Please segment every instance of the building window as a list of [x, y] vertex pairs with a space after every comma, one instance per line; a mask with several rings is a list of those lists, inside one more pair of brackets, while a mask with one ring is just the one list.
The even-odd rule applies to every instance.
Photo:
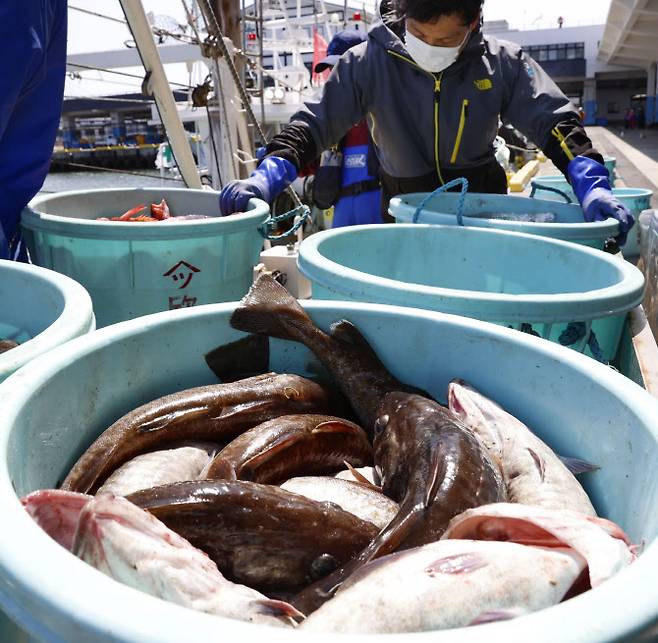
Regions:
[[536, 45], [524, 47], [529, 55], [539, 62], [549, 61], [568, 60], [584, 59], [584, 43], [560, 43], [562, 44], [542, 45]]

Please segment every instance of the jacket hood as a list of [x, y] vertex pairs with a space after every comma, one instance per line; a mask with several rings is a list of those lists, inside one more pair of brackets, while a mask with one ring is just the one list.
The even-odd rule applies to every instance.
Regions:
[[[387, 50], [395, 52], [410, 59], [411, 57], [404, 44], [405, 25], [404, 20], [396, 17], [390, 0], [382, 0], [378, 8], [378, 19], [368, 33], [368, 39], [376, 42]], [[457, 60], [449, 69], [459, 66], [460, 61], [475, 54], [482, 55], [485, 45], [482, 30], [482, 20], [479, 25], [473, 30], [465, 47]]]

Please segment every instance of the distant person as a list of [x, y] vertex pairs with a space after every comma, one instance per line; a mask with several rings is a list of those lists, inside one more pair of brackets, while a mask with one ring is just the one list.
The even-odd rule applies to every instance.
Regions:
[[250, 197], [258, 196], [270, 202], [325, 150], [338, 143], [353, 125], [367, 117], [381, 168], [383, 220], [392, 220], [387, 211], [389, 199], [396, 194], [433, 191], [451, 180], [465, 176], [472, 192], [507, 193], [507, 176], [495, 157], [494, 145], [499, 119], [510, 123], [538, 145], [568, 179], [582, 207], [587, 222], [613, 217], [619, 221], [621, 245], [634, 222], [629, 210], [613, 195], [603, 159], [585, 132], [576, 109], [547, 73], [518, 45], [481, 33], [483, 0], [381, 0], [379, 21], [369, 30], [367, 41], [345, 52], [332, 71], [319, 98], [308, 100], [284, 129], [269, 142], [266, 156], [248, 179], [229, 183], [222, 191], [219, 204], [224, 215], [243, 210]]
[[637, 117], [634, 108], [628, 108], [625, 119], [625, 125], [626, 129], [634, 130], [636, 126], [637, 122]]
[[27, 253], [21, 241], [20, 226], [21, 211], [41, 187], [48, 172], [61, 113], [66, 68], [67, 0], [2, 0], [0, 4], [0, 236], [0, 259], [27, 260]]
[[644, 108], [640, 105], [637, 110], [637, 122], [638, 128], [642, 130], [645, 128], [646, 122], [646, 118]]
[[[381, 198], [380, 183], [378, 177], [379, 165], [366, 121], [364, 118], [349, 130], [341, 140], [335, 151], [327, 153], [321, 158], [337, 158], [341, 160], [341, 167], [322, 166], [322, 161], [315, 173], [314, 190], [317, 205], [324, 209], [333, 205], [334, 209], [332, 228], [362, 224], [381, 223], [380, 206]], [[366, 41], [366, 35], [362, 32], [354, 30], [346, 30], [337, 33], [330, 42], [327, 49], [327, 56], [315, 66], [314, 73], [320, 73], [335, 66], [341, 55], [353, 47]], [[322, 203], [322, 197], [326, 195], [326, 201]]]

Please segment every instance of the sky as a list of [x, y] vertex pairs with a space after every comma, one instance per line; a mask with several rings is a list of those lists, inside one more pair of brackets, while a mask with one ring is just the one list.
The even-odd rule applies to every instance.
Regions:
[[[611, 0], [485, 0], [484, 9], [485, 20], [507, 20], [511, 28], [530, 29], [557, 27], [558, 17], [563, 17], [565, 27], [605, 23]], [[124, 48], [125, 41], [131, 38], [126, 25], [76, 11], [75, 6], [119, 19], [124, 19], [119, 0], [69, 0], [69, 20], [68, 53], [80, 53]], [[67, 78], [65, 93], [66, 97], [101, 95], [140, 91], [140, 81], [98, 71], [79, 71], [80, 78]], [[145, 11], [172, 17], [178, 22], [185, 23], [185, 13], [182, 6], [182, 0], [142, 0]], [[166, 66], [169, 81], [187, 84], [190, 80], [189, 71], [183, 64]], [[121, 70], [138, 75], [143, 75], [143, 68], [129, 68]], [[366, 6], [374, 7], [374, 0], [366, 0]], [[363, 6], [363, 0], [358, 0], [353, 6]], [[191, 77], [192, 83], [199, 82], [197, 78]]]

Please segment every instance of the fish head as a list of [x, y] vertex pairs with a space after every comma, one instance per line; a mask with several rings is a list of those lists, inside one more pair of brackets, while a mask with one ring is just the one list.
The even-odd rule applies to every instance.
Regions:
[[377, 469], [381, 476], [382, 490], [398, 502], [407, 483], [409, 455], [414, 446], [409, 439], [409, 419], [413, 420], [413, 414], [409, 412], [410, 399], [413, 395], [402, 392], [393, 392], [385, 395], [379, 407], [374, 426], [374, 461]]

